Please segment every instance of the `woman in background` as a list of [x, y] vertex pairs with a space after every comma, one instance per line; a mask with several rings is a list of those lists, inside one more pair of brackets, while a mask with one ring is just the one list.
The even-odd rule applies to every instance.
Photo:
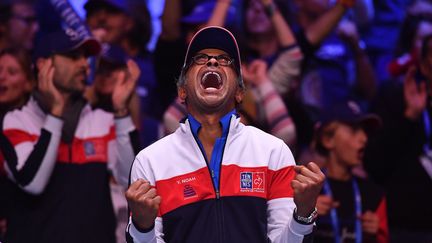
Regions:
[[[24, 104], [25, 104], [35, 84], [31, 64], [31, 59], [26, 51], [22, 49], [5, 49], [0, 52], [0, 124], [2, 124], [3, 116], [9, 111], [19, 108]], [[7, 228], [6, 218], [7, 208], [7, 201], [8, 197], [4, 195], [7, 193], [7, 183], [6, 174], [4, 168], [4, 159], [1, 149], [0, 152], [0, 192], [2, 196], [0, 196], [0, 242], [2, 242], [4, 236]]]

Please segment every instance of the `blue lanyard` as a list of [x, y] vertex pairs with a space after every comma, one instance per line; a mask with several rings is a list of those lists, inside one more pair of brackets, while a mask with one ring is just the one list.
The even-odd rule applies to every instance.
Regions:
[[425, 127], [425, 131], [427, 136], [427, 140], [423, 147], [423, 149], [425, 153], [425, 155], [428, 155], [430, 150], [431, 149], [429, 144], [431, 136], [431, 127], [429, 115], [426, 109], [423, 113], [423, 118]]
[[[356, 220], [355, 225], [356, 239], [356, 243], [361, 243], [362, 241], [362, 227], [360, 218], [362, 214], [361, 196], [357, 181], [353, 177], [352, 179], [352, 185], [355, 204], [355, 212]], [[342, 243], [341, 238], [339, 219], [338, 218], [336, 208], [333, 208], [330, 212], [331, 221], [334, 234], [335, 243]], [[327, 180], [325, 180], [323, 188], [325, 194], [333, 198], [332, 192], [329, 184]]]

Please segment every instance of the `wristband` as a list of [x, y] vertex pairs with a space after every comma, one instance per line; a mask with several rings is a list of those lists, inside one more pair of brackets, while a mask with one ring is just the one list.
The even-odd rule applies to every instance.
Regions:
[[295, 208], [293, 213], [293, 217], [296, 222], [303, 225], [309, 225], [314, 223], [318, 215], [316, 207], [308, 217], [304, 217], [297, 215], [297, 208]]
[[354, 0], [338, 0], [337, 3], [341, 5], [345, 8], [349, 8], [353, 7], [356, 1]]

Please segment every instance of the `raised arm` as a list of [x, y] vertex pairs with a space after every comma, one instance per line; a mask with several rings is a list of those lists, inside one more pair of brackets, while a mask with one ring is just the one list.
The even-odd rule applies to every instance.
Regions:
[[319, 45], [326, 37], [336, 26], [346, 12], [348, 8], [354, 4], [355, 0], [338, 0], [338, 3], [334, 5], [334, 6], [321, 16], [305, 30], [305, 34], [308, 41], [314, 46]]
[[215, 7], [210, 18], [206, 24], [206, 26], [224, 26], [226, 17], [229, 9], [230, 8], [231, 0], [217, 0], [216, 3]]
[[[325, 177], [317, 165], [311, 162], [304, 166], [296, 166], [291, 153], [285, 144], [281, 144], [281, 147], [278, 164], [274, 166], [274, 173], [269, 183], [270, 197], [267, 202], [268, 208], [268, 236], [271, 242], [309, 242], [310, 237], [306, 237], [312, 233], [316, 213], [314, 208]], [[312, 220], [305, 222], [304, 218], [309, 218], [310, 215]], [[270, 159], [273, 161], [278, 161], [273, 158]]]
[[243, 67], [243, 78], [257, 90], [257, 100], [264, 111], [267, 122], [269, 125], [269, 129], [272, 134], [281, 139], [287, 144], [294, 147], [296, 140], [296, 135], [295, 126], [282, 99], [267, 75], [267, 66], [265, 62], [261, 60], [255, 60], [247, 67]]
[[163, 238], [162, 219], [157, 216], [161, 199], [155, 188], [155, 181], [152, 175], [146, 173], [151, 170], [146, 158], [142, 153], [137, 155], [132, 167], [130, 176], [131, 184], [125, 194], [131, 213], [128, 225], [126, 228], [126, 239], [128, 243], [160, 243], [164, 242]]
[[301, 63], [303, 59], [303, 54], [301, 51], [300, 47], [296, 45], [292, 45], [291, 47], [286, 48], [279, 54], [277, 59], [269, 69], [268, 72], [268, 76], [274, 85], [278, 93], [282, 96], [286, 95], [290, 90], [293, 81], [299, 78], [300, 73], [301, 69]]
[[181, 35], [180, 20], [182, 11], [181, 4], [180, 0], [165, 0], [165, 4], [164, 9], [162, 16], [162, 31], [160, 35], [160, 38], [166, 41], [171, 41], [179, 39]]
[[283, 17], [281, 12], [278, 9], [276, 5], [273, 1], [274, 0], [260, 0], [263, 4], [267, 14], [271, 20], [274, 27], [275, 28], [279, 43], [282, 48], [287, 47], [289, 47], [296, 44], [297, 43], [295, 38], [290, 27]]
[[377, 90], [377, 83], [375, 74], [374, 70], [364, 49], [363, 42], [361, 42], [355, 24], [351, 21], [345, 20], [340, 23], [338, 30], [338, 33], [348, 44], [351, 48], [353, 52], [356, 69], [356, 88], [359, 94], [367, 100], [370, 101], [375, 97]]
[[110, 144], [109, 150], [111, 154], [109, 163], [111, 167], [113, 164], [113, 174], [119, 184], [126, 188], [128, 184], [130, 169], [135, 156], [139, 150], [139, 137], [136, 129], [129, 114], [130, 101], [133, 95], [140, 72], [139, 68], [135, 62], [131, 60], [127, 61], [128, 70], [119, 74], [112, 96], [113, 107], [114, 109], [116, 137], [115, 142]]

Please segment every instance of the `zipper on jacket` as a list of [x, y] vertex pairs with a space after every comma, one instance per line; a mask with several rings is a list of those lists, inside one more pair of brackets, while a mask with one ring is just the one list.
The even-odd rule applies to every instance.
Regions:
[[209, 163], [204, 150], [201, 145], [201, 144], [198, 139], [194, 136], [193, 136], [202, 154], [206, 164], [206, 166], [208, 170], [211, 177], [211, 181], [213, 186], [214, 192], [215, 190], [216, 199], [219, 199], [220, 197], [220, 193], [218, 189], [216, 187], [213, 180], [214, 176], [214, 171], [210, 168]]
[[[216, 199], [219, 199], [220, 198], [220, 194], [219, 189], [216, 188], [214, 184], [213, 186], [216, 194]], [[214, 174], [214, 170], [211, 170], [211, 176], [213, 179], [215, 175]]]

